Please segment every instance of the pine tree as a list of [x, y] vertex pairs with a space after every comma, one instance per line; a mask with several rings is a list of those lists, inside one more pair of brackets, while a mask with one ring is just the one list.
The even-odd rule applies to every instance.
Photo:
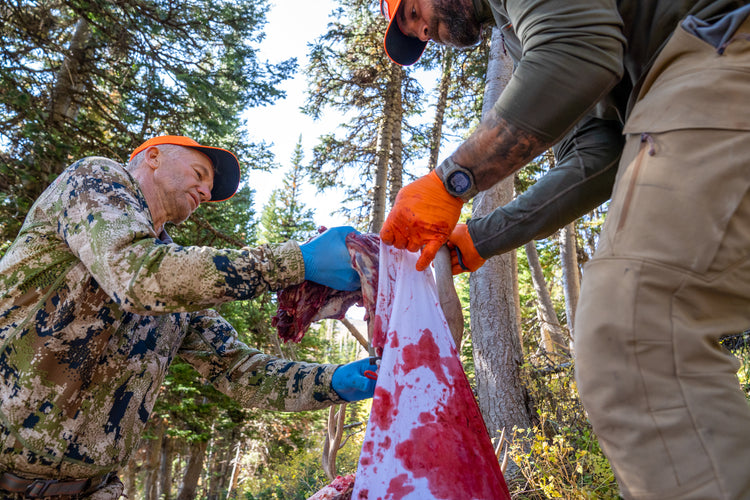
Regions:
[[13, 239], [35, 197], [69, 164], [83, 156], [100, 155], [124, 161], [138, 144], [153, 136], [162, 134], [185, 135], [233, 150], [242, 160], [259, 155], [241, 130], [240, 113], [247, 107], [269, 103], [284, 93], [276, 87], [295, 67], [293, 59], [274, 66], [258, 62], [256, 45], [262, 34], [267, 5], [253, 0], [230, 1], [226, 0], [121, 0], [106, 2], [91, 2], [80, 0], [50, 0], [41, 3], [29, 0], [7, 0], [0, 5], [0, 32], [4, 44], [0, 45], [0, 139], [0, 240]]
[[295, 147], [291, 160], [291, 167], [284, 177], [281, 188], [273, 189], [268, 202], [264, 207], [261, 217], [261, 239], [270, 243], [282, 243], [290, 240], [305, 241], [315, 233], [315, 224], [313, 219], [314, 211], [305, 207], [301, 199], [301, 188], [305, 179], [305, 174], [302, 163], [303, 159], [302, 141], [300, 136]]
[[413, 155], [424, 152], [423, 130], [408, 124], [407, 118], [421, 111], [422, 89], [413, 77], [414, 69], [406, 69], [391, 63], [381, 47], [386, 24], [375, 3], [359, 0], [354, 2], [348, 1], [334, 11], [328, 31], [311, 45], [308, 86], [308, 98], [304, 111], [317, 119], [326, 107], [344, 114], [347, 121], [341, 124], [342, 136], [332, 133], [323, 135], [314, 150], [310, 167], [311, 181], [322, 190], [334, 185], [345, 188], [346, 197], [342, 202], [341, 212], [357, 226], [377, 231], [385, 213], [387, 197], [394, 178], [400, 183], [402, 173], [401, 168]]
[[[520, 326], [520, 308], [518, 302], [518, 278], [516, 256], [512, 251], [489, 259], [480, 269], [470, 275], [471, 322], [479, 404], [491, 435], [496, 436], [515, 427], [528, 428], [533, 420], [527, 390], [520, 376], [523, 357]], [[512, 72], [512, 62], [500, 52], [500, 34], [497, 29], [493, 29], [483, 113], [486, 114], [501, 93]], [[473, 201], [473, 215], [478, 218], [511, 201], [513, 189], [511, 177], [482, 192]]]

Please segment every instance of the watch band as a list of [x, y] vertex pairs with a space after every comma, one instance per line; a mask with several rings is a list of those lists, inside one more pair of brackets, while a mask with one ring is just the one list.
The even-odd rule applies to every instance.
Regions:
[[457, 164], [448, 156], [438, 167], [442, 176], [443, 183], [448, 193], [466, 202], [478, 193], [473, 174], [470, 170]]

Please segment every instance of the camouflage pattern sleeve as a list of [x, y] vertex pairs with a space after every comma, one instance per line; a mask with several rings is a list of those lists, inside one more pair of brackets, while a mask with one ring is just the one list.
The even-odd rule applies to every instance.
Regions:
[[144, 314], [201, 310], [227, 301], [252, 298], [266, 291], [274, 291], [304, 280], [304, 265], [298, 244], [292, 241], [280, 246], [245, 247], [239, 250], [204, 247], [186, 247], [161, 242], [155, 233], [149, 210], [137, 183], [120, 164], [104, 158], [88, 158], [76, 163], [55, 182], [54, 189], [48, 189], [38, 203], [38, 208], [46, 211], [46, 216], [57, 221], [57, 232], [77, 258], [84, 264], [105, 291], [126, 311]]
[[335, 403], [330, 384], [333, 366], [289, 362], [266, 356], [239, 343], [233, 329], [214, 312], [204, 311], [217, 303], [280, 288], [303, 280], [304, 268], [298, 244], [234, 250], [183, 247], [157, 239], [148, 207], [136, 182], [120, 164], [103, 158], [88, 158], [71, 165], [34, 203], [18, 236], [0, 260], [0, 470], [12, 470], [25, 477], [56, 478], [86, 478], [112, 471], [127, 463], [141, 439], [172, 359], [180, 352], [219, 388], [247, 405], [293, 410], [319, 408]]
[[247, 407], [254, 407], [271, 410], [294, 411], [315, 410], [344, 402], [331, 387], [331, 378], [338, 365], [295, 362], [274, 357], [247, 346], [238, 340], [235, 330], [215, 310], [205, 310], [193, 314], [188, 329], [188, 333], [178, 354], [196, 368], [198, 372], [218, 389]]

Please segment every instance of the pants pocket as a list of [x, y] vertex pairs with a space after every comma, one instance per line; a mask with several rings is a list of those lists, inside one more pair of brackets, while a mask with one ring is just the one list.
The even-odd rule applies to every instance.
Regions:
[[[597, 249], [597, 256], [614, 256], [644, 259], [701, 274], [722, 272], [750, 255], [750, 136], [750, 132], [706, 129], [694, 129], [648, 134], [647, 142], [642, 142], [635, 158], [627, 165], [617, 183], [602, 238], [601, 252]], [[628, 143], [641, 142], [640, 135], [628, 137]]]

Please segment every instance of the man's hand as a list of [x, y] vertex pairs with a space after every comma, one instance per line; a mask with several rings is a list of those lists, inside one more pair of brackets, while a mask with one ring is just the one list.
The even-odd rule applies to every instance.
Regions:
[[473, 272], [480, 268], [487, 260], [479, 255], [476, 249], [466, 224], [457, 224], [455, 228], [449, 237], [447, 245], [451, 252], [451, 258], [452, 274], [455, 275], [468, 271]]
[[447, 240], [459, 218], [463, 201], [449, 194], [437, 174], [433, 171], [402, 188], [397, 195], [396, 200], [380, 232], [381, 240], [387, 244], [414, 252], [421, 249], [421, 254], [415, 267], [419, 271], [425, 270], [435, 256], [438, 250]]
[[345, 401], [351, 402], [373, 397], [375, 387], [377, 378], [377, 371], [379, 367], [375, 358], [367, 358], [339, 366], [334, 372], [331, 382], [332, 389]]
[[352, 267], [350, 255], [346, 246], [346, 235], [353, 232], [360, 234], [351, 226], [342, 226], [329, 229], [308, 242], [300, 245], [305, 266], [305, 279], [338, 290], [352, 291], [360, 288], [360, 279], [358, 274]]

